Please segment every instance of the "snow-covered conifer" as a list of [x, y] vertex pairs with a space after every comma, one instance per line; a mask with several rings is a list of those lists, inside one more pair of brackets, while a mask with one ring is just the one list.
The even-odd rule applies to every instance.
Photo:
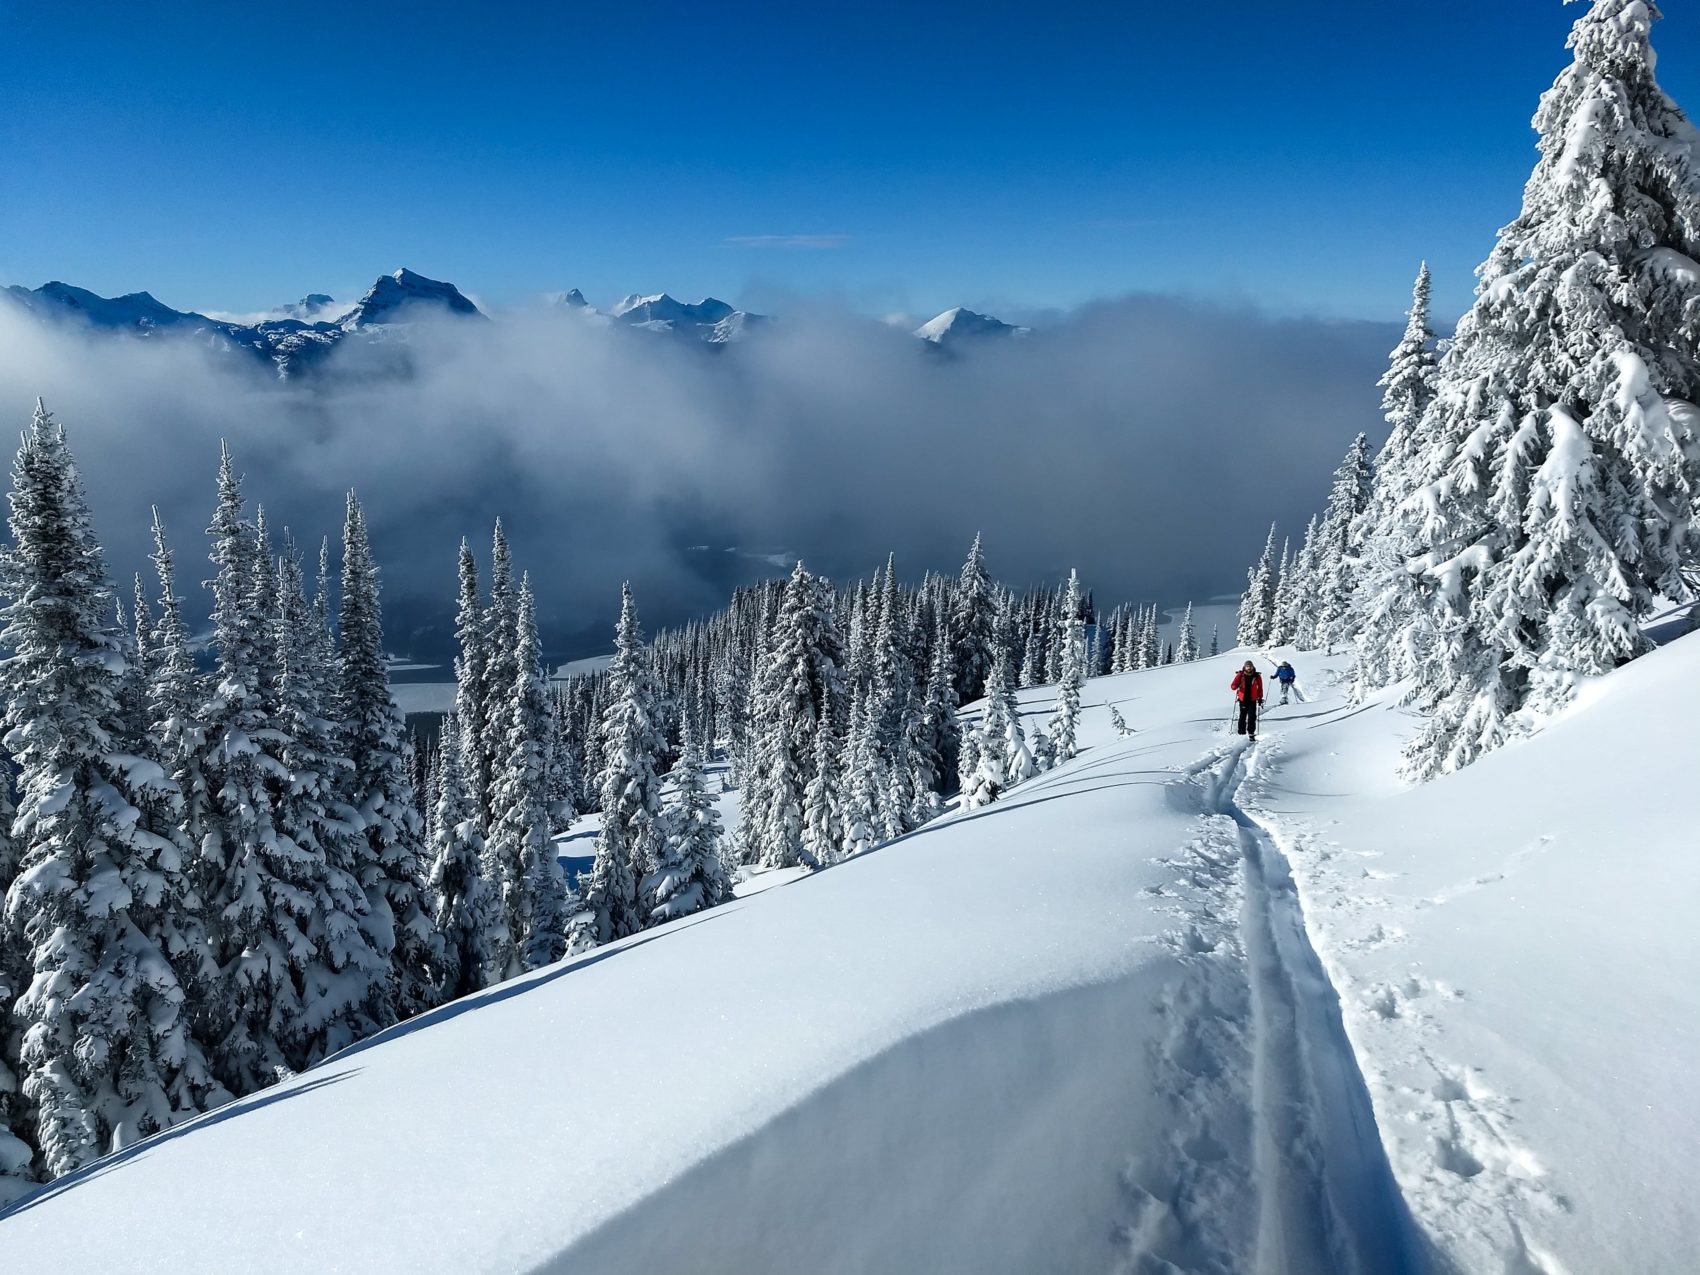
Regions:
[[991, 667], [995, 607], [994, 588], [984, 563], [980, 535], [976, 535], [962, 569], [954, 596], [951, 629], [955, 645], [955, 672], [958, 703], [966, 703], [980, 697], [984, 692], [985, 679]]
[[670, 774], [671, 790], [665, 813], [665, 836], [657, 865], [639, 887], [650, 908], [649, 924], [658, 924], [713, 907], [731, 897], [731, 889], [721, 858], [722, 830], [718, 811], [705, 785], [699, 748], [693, 737], [686, 735], [681, 755]]
[[1406, 329], [1390, 356], [1388, 369], [1379, 383], [1384, 391], [1382, 408], [1390, 433], [1376, 460], [1369, 510], [1365, 514], [1363, 562], [1353, 599], [1352, 627], [1357, 653], [1355, 676], [1360, 692], [1401, 679], [1415, 669], [1426, 644], [1418, 584], [1407, 564], [1415, 549], [1414, 513], [1406, 506], [1419, 481], [1418, 465], [1432, 445], [1423, 424], [1434, 397], [1437, 368], [1429, 319], [1431, 276], [1425, 261], [1416, 279]]
[[501, 727], [507, 749], [503, 763], [494, 775], [489, 799], [495, 819], [489, 833], [488, 856], [508, 934], [502, 951], [508, 962], [503, 976], [553, 963], [566, 952], [565, 886], [551, 842], [545, 788], [546, 751], [549, 709], [542, 677], [535, 600], [527, 577], [522, 582], [517, 599], [512, 657], [504, 662], [514, 669], [514, 679], [492, 720]]
[[[0, 666], [0, 708], [6, 747], [20, 770], [20, 800], [12, 832], [20, 861], [5, 897], [4, 930], [21, 946], [23, 979], [12, 1010], [23, 1033], [17, 1066], [43, 1173], [54, 1177], [197, 1113], [224, 1098], [191, 1031], [186, 995], [169, 958], [169, 947], [184, 936], [184, 849], [173, 827], [156, 819], [177, 797], [168, 775], [151, 759], [120, 751], [118, 690], [126, 670], [109, 620], [112, 595], [80, 480], [62, 430], [39, 403], [14, 463], [9, 522], [13, 542], [0, 556], [0, 589], [7, 598], [0, 641], [11, 654]], [[28, 1172], [10, 1135], [0, 1141], [0, 1171], [14, 1181]]]
[[1190, 662], [1200, 658], [1193, 614], [1193, 605], [1189, 602], [1185, 610], [1180, 628], [1177, 656], [1179, 662]]
[[1271, 525], [1264, 549], [1258, 561], [1248, 574], [1247, 588], [1241, 599], [1239, 615], [1238, 645], [1258, 648], [1267, 643], [1272, 629], [1276, 563], [1275, 558], [1275, 526]]
[[1700, 171], [1690, 122], [1657, 85], [1649, 36], [1656, 9], [1644, 0], [1597, 0], [1571, 31], [1572, 63], [1543, 97], [1534, 121], [1540, 154], [1517, 219], [1504, 228], [1481, 273], [1477, 298], [1442, 357], [1434, 401], [1421, 424], [1427, 446], [1412, 502], [1419, 521], [1416, 567], [1424, 575], [1419, 605], [1436, 647], [1419, 669], [1418, 698], [1438, 708], [1407, 756], [1415, 775], [1454, 769], [1566, 700], [1578, 678], [1602, 673], [1648, 648], [1639, 624], [1659, 596], [1689, 596], [1682, 570], [1696, 555], [1695, 491], [1700, 488], [1700, 408]]
[[444, 941], [439, 966], [439, 998], [445, 1002], [491, 986], [505, 975], [500, 955], [511, 945], [495, 892], [484, 872], [484, 839], [468, 792], [461, 756], [462, 730], [452, 714], [444, 721], [438, 764], [438, 790], [428, 883], [435, 906], [435, 923]]
[[582, 910], [572, 917], [570, 935], [571, 950], [582, 950], [639, 932], [649, 919], [641, 903], [637, 884], [658, 862], [662, 838], [660, 786], [655, 763], [663, 748], [658, 713], [659, 692], [643, 643], [629, 582], [623, 588], [615, 658], [608, 672], [610, 701], [601, 724], [605, 762], [601, 790], [601, 820], [592, 868], [579, 887]]
[[380, 613], [378, 570], [372, 556], [362, 508], [352, 491], [347, 498], [340, 608], [340, 682], [336, 703], [350, 775], [352, 803], [363, 821], [358, 877], [368, 896], [372, 947], [390, 962], [395, 1014], [404, 1019], [432, 1006], [435, 997], [438, 936], [425, 898], [422, 830], [402, 750], [403, 722], [389, 692]]
[[484, 787], [489, 775], [483, 760], [484, 743], [489, 729], [487, 666], [489, 657], [486, 624], [479, 588], [477, 561], [464, 537], [459, 547], [456, 636], [459, 648], [454, 665], [456, 684], [454, 715], [461, 737], [457, 744], [466, 795], [473, 805], [474, 818], [482, 819], [486, 804]]
[[[1077, 753], [1077, 732], [1084, 675], [1084, 658], [1077, 615], [1080, 599], [1078, 573], [1071, 570], [1067, 586], [1061, 618], [1064, 636], [1057, 698], [1048, 733], [1052, 750], [1058, 762], [1071, 760]], [[1012, 772], [1010, 776], [1011, 782], [1021, 782], [1022, 776]]]

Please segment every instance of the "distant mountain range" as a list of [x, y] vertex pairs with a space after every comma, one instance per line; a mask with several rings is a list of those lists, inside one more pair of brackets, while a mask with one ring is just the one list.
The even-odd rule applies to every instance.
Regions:
[[[48, 322], [80, 324], [99, 331], [145, 337], [164, 335], [199, 340], [269, 362], [284, 379], [310, 371], [346, 340], [393, 338], [404, 334], [407, 324], [426, 317], [448, 316], [480, 323], [488, 317], [452, 283], [430, 279], [404, 268], [378, 278], [355, 305], [340, 307], [328, 294], [314, 293], [253, 321], [172, 309], [145, 291], [109, 298], [56, 280], [34, 290], [16, 285], [0, 289], [0, 301], [10, 301]], [[713, 348], [739, 340], [773, 321], [769, 316], [741, 311], [711, 296], [695, 303], [684, 303], [664, 293], [628, 296], [605, 312], [590, 305], [578, 289], [548, 297], [550, 302], [599, 322], [694, 340]], [[965, 309], [954, 307], [915, 329], [914, 335], [947, 354], [972, 343], [1024, 336], [1029, 330]]]

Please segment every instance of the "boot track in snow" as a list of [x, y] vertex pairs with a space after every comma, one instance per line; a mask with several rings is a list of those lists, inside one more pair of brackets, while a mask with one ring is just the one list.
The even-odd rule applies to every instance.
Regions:
[[1421, 1275], [1431, 1269], [1384, 1152], [1368, 1091], [1344, 1028], [1337, 995], [1307, 935], [1302, 907], [1286, 858], [1273, 839], [1237, 802], [1256, 743], [1230, 749], [1207, 792], [1214, 812], [1233, 820], [1241, 854], [1240, 934], [1249, 985], [1253, 1168], [1257, 1197], [1254, 1270], [1261, 1275]]

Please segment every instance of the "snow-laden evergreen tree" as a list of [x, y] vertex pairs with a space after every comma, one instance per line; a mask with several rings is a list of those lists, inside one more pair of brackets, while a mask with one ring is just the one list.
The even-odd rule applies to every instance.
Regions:
[[197, 869], [204, 873], [214, 951], [220, 970], [217, 997], [206, 1006], [207, 1030], [220, 1080], [238, 1095], [266, 1086], [305, 1061], [292, 1056], [289, 1041], [304, 1016], [302, 998], [312, 946], [307, 936], [311, 905], [307, 888], [316, 866], [278, 826], [276, 804], [286, 765], [276, 754], [284, 733], [265, 707], [276, 691], [265, 687], [263, 669], [276, 659], [262, 650], [274, 639], [268, 618], [254, 609], [265, 593], [253, 580], [259, 565], [257, 528], [244, 517], [241, 484], [227, 447], [221, 451], [216, 508], [210, 525], [215, 665], [207, 698], [197, 711], [205, 746], [200, 768], [210, 797]]
[[559, 960], [566, 948], [565, 886], [550, 838], [545, 783], [549, 706], [543, 680], [534, 596], [527, 576], [522, 581], [517, 600], [512, 658], [505, 662], [514, 668], [514, 680], [494, 721], [502, 727], [507, 753], [493, 780], [489, 801], [494, 815], [488, 851], [508, 932], [506, 978], [521, 969], [535, 969]]
[[1277, 575], [1277, 581], [1272, 606], [1269, 645], [1274, 646], [1286, 645], [1295, 639], [1294, 625], [1295, 607], [1293, 592], [1298, 583], [1298, 577], [1292, 557], [1290, 537], [1284, 537]]
[[[517, 622], [517, 604], [513, 561], [502, 523], [498, 518], [493, 530], [489, 598], [480, 629], [484, 652], [483, 683], [483, 715], [478, 743], [479, 774], [473, 789], [480, 801], [482, 814], [487, 828], [493, 827], [497, 813], [490, 807], [489, 795], [499, 771], [506, 761], [506, 735], [500, 720], [516, 677], [514, 636]], [[470, 623], [462, 648], [471, 642]]]
[[951, 618], [951, 630], [955, 644], [955, 672], [958, 703], [967, 703], [983, 695], [986, 676], [991, 668], [995, 606], [994, 587], [984, 562], [980, 534], [976, 535], [962, 569], [955, 593]]
[[176, 589], [174, 561], [159, 514], [154, 510], [152, 528], [154, 549], [151, 558], [158, 579], [158, 615], [152, 631], [153, 656], [147, 706], [148, 732], [155, 755], [173, 783], [178, 799], [176, 822], [188, 854], [185, 864], [188, 909], [200, 916], [201, 934], [186, 945], [175, 965], [200, 1020], [206, 1020], [206, 1008], [217, 996], [219, 975], [208, 933], [208, 906], [218, 891], [220, 862], [206, 854], [205, 844], [213, 802], [203, 763], [207, 738], [200, 713], [208, 691], [190, 648], [190, 634]]
[[994, 630], [993, 663], [986, 680], [983, 718], [979, 733], [979, 764], [971, 782], [972, 792], [964, 796], [965, 807], [976, 807], [997, 799], [1009, 787], [1020, 780], [1011, 776], [1012, 767], [1025, 779], [1037, 771], [1027, 744], [1015, 692], [1015, 677], [1010, 662], [1010, 645], [1003, 638], [1007, 631], [1009, 617], [1008, 598], [1006, 594], [1001, 597]]
[[559, 694], [549, 695], [549, 723], [544, 732], [549, 744], [549, 754], [544, 763], [543, 780], [543, 798], [549, 808], [549, 832], [551, 836], [558, 836], [572, 826], [578, 815], [578, 794], [584, 782], [579, 778], [578, 757], [574, 750], [566, 702]]
[[1418, 776], [1455, 769], [1566, 701], [1577, 679], [1602, 673], [1648, 649], [1640, 624], [1658, 596], [1691, 597], [1684, 570], [1696, 556], [1694, 497], [1700, 476], [1700, 170], [1693, 127], [1655, 81], [1649, 34], [1657, 10], [1643, 0], [1597, 0], [1571, 31], [1572, 63], [1543, 97], [1534, 121], [1540, 154], [1517, 219], [1504, 229], [1481, 271], [1477, 297], [1442, 358], [1435, 401], [1421, 424], [1428, 446], [1416, 495], [1424, 626], [1435, 634], [1434, 649], [1422, 662], [1416, 694], [1435, 711], [1408, 753], [1409, 771]]
[[[185, 849], [173, 828], [153, 816], [177, 797], [168, 775], [153, 759], [121, 751], [119, 689], [125, 674], [119, 635], [109, 625], [112, 596], [81, 483], [63, 431], [39, 403], [14, 463], [9, 519], [12, 542], [0, 556], [0, 589], [6, 597], [0, 642], [10, 654], [0, 665], [0, 710], [7, 749], [20, 770], [20, 803], [12, 830], [20, 863], [6, 893], [4, 929], [23, 950], [23, 985], [12, 1008], [23, 1033], [17, 1069], [31, 1115], [40, 1172], [55, 1177], [185, 1119], [224, 1098], [192, 1033], [185, 993], [167, 953], [195, 936], [186, 919]], [[14, 1181], [26, 1171], [8, 1136], [0, 1168]]]
[[424, 877], [422, 830], [402, 749], [404, 725], [389, 692], [380, 613], [378, 570], [372, 556], [362, 509], [352, 491], [347, 500], [340, 609], [340, 684], [336, 707], [350, 768], [351, 802], [363, 821], [358, 877], [369, 899], [370, 936], [375, 950], [390, 961], [395, 1016], [406, 1019], [432, 1006], [435, 999], [440, 942], [423, 889]]
[[438, 996], [444, 1003], [493, 985], [505, 975], [500, 955], [512, 945], [496, 894], [484, 871], [484, 839], [467, 786], [461, 755], [462, 730], [452, 713], [443, 724], [438, 763], [438, 788], [428, 884], [436, 908], [434, 921], [443, 939]]
[[10, 1008], [27, 980], [26, 948], [21, 934], [14, 933], [7, 921], [6, 897], [20, 863], [20, 846], [12, 831], [16, 813], [12, 790], [10, 760], [0, 753], [0, 1209], [32, 1188], [34, 1153], [26, 1137], [33, 1138], [33, 1126], [20, 1088], [19, 1065], [21, 1034]]
[[1432, 444], [1422, 426], [1434, 397], [1437, 367], [1429, 316], [1431, 277], [1426, 261], [1418, 273], [1405, 331], [1389, 357], [1389, 368], [1379, 382], [1383, 392], [1382, 408], [1390, 433], [1376, 460], [1369, 508], [1366, 513], [1362, 571], [1353, 598], [1351, 623], [1357, 650], [1355, 677], [1360, 692], [1405, 678], [1414, 671], [1426, 648], [1417, 581], [1407, 564], [1416, 552], [1414, 517], [1407, 505], [1419, 481], [1419, 465]]
[[579, 887], [582, 910], [573, 916], [570, 929], [571, 950], [584, 950], [640, 931], [648, 921], [648, 911], [642, 906], [638, 885], [659, 860], [663, 834], [660, 788], [655, 764], [664, 747], [659, 720], [659, 691], [643, 643], [629, 582], [623, 588], [615, 657], [608, 674], [610, 701], [601, 725], [605, 760], [601, 791], [601, 820], [592, 868]]
[[[1056, 701], [1048, 732], [1051, 751], [1058, 762], [1070, 760], [1078, 753], [1077, 734], [1082, 690], [1085, 678], [1084, 654], [1077, 615], [1080, 601], [1078, 573], [1071, 570], [1060, 618], [1064, 634], [1060, 676]], [[1011, 773], [1011, 782], [1019, 782], [1025, 777]]]
[[838, 761], [840, 744], [829, 722], [816, 734], [815, 772], [805, 793], [804, 810], [803, 849], [807, 860], [817, 866], [828, 866], [838, 858], [845, 840], [843, 808], [844, 796]]
[[1346, 637], [1349, 613], [1358, 578], [1358, 569], [1364, 535], [1363, 521], [1370, 502], [1372, 471], [1368, 435], [1359, 433], [1335, 473], [1327, 506], [1319, 529], [1316, 554], [1312, 567], [1312, 588], [1308, 630], [1316, 647], [1327, 646]]
[[894, 560], [888, 559], [880, 589], [875, 633], [871, 709], [873, 716], [873, 743], [878, 756], [881, 777], [880, 812], [882, 829], [886, 840], [904, 834], [914, 826], [911, 820], [916, 802], [914, 765], [910, 753], [914, 720], [921, 714], [915, 693], [915, 674], [909, 659], [907, 620], [895, 579]]
[[364, 925], [369, 905], [358, 878], [360, 821], [345, 801], [350, 768], [330, 717], [333, 687], [328, 639], [313, 613], [298, 552], [288, 538], [278, 567], [271, 643], [277, 654], [276, 719], [279, 739], [262, 754], [284, 768], [273, 780], [277, 845], [277, 909], [297, 921], [287, 959], [301, 1011], [276, 1024], [277, 1036], [292, 1070], [309, 1066], [371, 1033], [384, 1023], [388, 971], [384, 960], [372, 946]]
[[459, 547], [456, 636], [459, 647], [454, 666], [456, 685], [454, 716], [462, 737], [457, 743], [467, 798], [471, 801], [474, 818], [482, 821], [486, 807], [488, 770], [484, 763], [484, 743], [489, 730], [488, 635], [481, 597], [476, 559], [464, 537]]
[[1285, 574], [1285, 587], [1277, 601], [1278, 609], [1271, 628], [1286, 642], [1309, 648], [1315, 645], [1312, 640], [1316, 593], [1314, 564], [1318, 554], [1319, 536], [1319, 519], [1313, 514], [1298, 553], [1292, 557]]
[[700, 751], [693, 737], [686, 735], [679, 760], [671, 773], [671, 792], [665, 811], [665, 838], [657, 866], [641, 884], [640, 891], [650, 907], [650, 924], [659, 924], [718, 905], [731, 897], [731, 885], [725, 873], [721, 856], [722, 830], [718, 810], [704, 783]]
[[953, 650], [948, 621], [941, 611], [935, 622], [931, 658], [922, 715], [921, 736], [912, 750], [919, 787], [932, 794], [935, 799], [921, 798], [929, 811], [937, 812], [937, 798], [949, 793], [960, 744], [960, 736], [957, 715], [958, 702], [953, 679]]
[[756, 756], [744, 797], [743, 818], [760, 822], [754, 834], [761, 863], [772, 868], [793, 866], [801, 861], [804, 801], [814, 767], [815, 737], [822, 722], [839, 721], [843, 694], [840, 672], [842, 657], [833, 618], [824, 604], [823, 587], [799, 562], [787, 583], [767, 658], [757, 689], [752, 729], [757, 739]]
[[865, 698], [859, 698], [852, 710], [843, 783], [843, 831], [842, 852], [846, 857], [861, 854], [879, 842], [878, 823], [879, 800], [878, 787], [878, 762], [872, 743], [872, 731]]
[[961, 808], [965, 810], [979, 809], [997, 800], [1006, 788], [1005, 770], [1006, 742], [1005, 737], [1005, 723], [987, 721], [974, 732], [975, 744], [975, 768], [964, 780], [961, 795]]
[[1219, 626], [1213, 623], [1209, 651], [1210, 656], [1213, 657], [1220, 655], [1220, 645]]
[[1191, 662], [1199, 659], [1199, 650], [1193, 613], [1193, 605], [1189, 602], [1185, 610], [1180, 628], [1177, 656], [1179, 662]]
[[1247, 647], [1261, 647], [1268, 642], [1273, 626], [1273, 611], [1276, 580], [1275, 542], [1276, 528], [1271, 525], [1264, 549], [1257, 563], [1249, 572], [1247, 588], [1241, 599], [1239, 614], [1238, 644]]

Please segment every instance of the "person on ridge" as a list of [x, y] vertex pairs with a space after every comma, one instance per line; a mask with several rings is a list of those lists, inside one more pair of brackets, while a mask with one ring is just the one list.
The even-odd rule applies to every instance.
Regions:
[[1279, 704], [1286, 705], [1289, 701], [1289, 696], [1293, 690], [1297, 674], [1289, 662], [1282, 661], [1276, 670], [1274, 676], [1281, 689], [1282, 697]]
[[1237, 734], [1249, 736], [1252, 743], [1256, 741], [1258, 715], [1264, 696], [1263, 681], [1252, 660], [1247, 660], [1242, 668], [1232, 679], [1231, 688], [1235, 691], [1239, 706]]

